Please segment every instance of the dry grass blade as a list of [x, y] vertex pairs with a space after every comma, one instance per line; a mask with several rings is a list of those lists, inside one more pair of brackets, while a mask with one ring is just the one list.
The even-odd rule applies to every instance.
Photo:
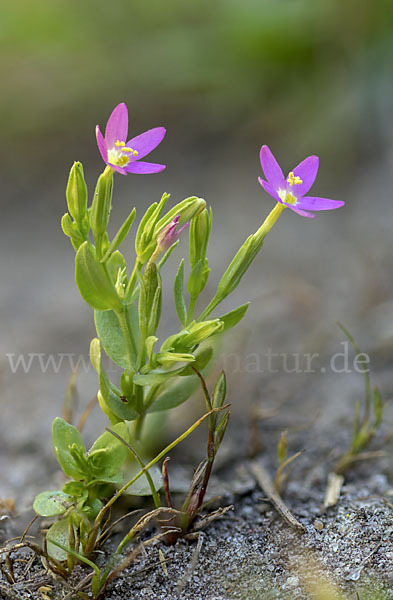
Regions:
[[328, 508], [332, 507], [336, 505], [338, 501], [344, 481], [344, 476], [331, 471], [328, 476], [327, 484], [325, 494], [324, 503], [324, 507]]
[[67, 422], [72, 424], [73, 420], [74, 409], [77, 397], [76, 388], [76, 379], [78, 370], [76, 367], [72, 372], [70, 376], [63, 403], [62, 413], [63, 419]]
[[264, 468], [259, 462], [252, 462], [250, 466], [251, 471], [260, 487], [274, 506], [276, 510], [287, 524], [293, 529], [301, 533], [305, 533], [306, 529], [291, 513], [283, 501], [280, 495], [276, 492], [273, 482]]
[[36, 521], [39, 518], [37, 514], [29, 523], [22, 534], [20, 538], [19, 543], [22, 543], [25, 539], [29, 531], [32, 526]]

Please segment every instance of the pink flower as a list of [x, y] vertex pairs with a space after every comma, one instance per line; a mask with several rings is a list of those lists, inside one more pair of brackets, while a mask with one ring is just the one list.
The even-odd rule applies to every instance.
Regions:
[[318, 171], [319, 159], [317, 156], [310, 156], [305, 159], [284, 178], [283, 173], [274, 156], [268, 147], [265, 145], [261, 147], [260, 156], [261, 165], [267, 181], [259, 177], [259, 182], [268, 194], [272, 196], [278, 202], [290, 208], [290, 209], [304, 217], [312, 218], [316, 215], [306, 211], [332, 210], [344, 206], [344, 202], [320, 197], [306, 196], [314, 182]]
[[96, 131], [97, 143], [102, 157], [105, 163], [113, 169], [122, 174], [132, 173], [147, 174], [159, 172], [165, 169], [165, 165], [146, 162], [140, 160], [157, 147], [165, 136], [166, 130], [162, 127], [153, 128], [127, 141], [128, 127], [128, 111], [125, 103], [120, 103], [113, 111], [108, 120], [105, 131], [105, 138], [102, 134], [97, 124]]

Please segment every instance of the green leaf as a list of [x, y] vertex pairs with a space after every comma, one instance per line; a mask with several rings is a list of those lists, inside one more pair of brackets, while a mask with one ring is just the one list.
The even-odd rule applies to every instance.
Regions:
[[115, 251], [109, 258], [106, 262], [106, 268], [108, 272], [109, 272], [113, 282], [116, 282], [118, 275], [119, 270], [126, 270], [126, 263], [124, 258], [120, 251]]
[[118, 249], [128, 234], [135, 218], [136, 212], [135, 207], [133, 210], [119, 229], [114, 238], [110, 244], [108, 249], [103, 257], [100, 262], [105, 262], [114, 251]]
[[249, 302], [219, 317], [220, 321], [224, 322], [224, 327], [223, 331], [229, 330], [237, 324], [244, 316], [248, 308], [250, 303]]
[[[118, 365], [124, 369], [130, 369], [127, 349], [122, 330], [117, 316], [114, 311], [101, 311], [95, 310], [94, 316], [97, 333], [100, 339], [106, 354]], [[138, 348], [140, 336], [138, 322], [137, 304], [135, 303], [126, 308], [127, 314], [127, 319], [130, 325], [134, 339], [134, 346]], [[136, 363], [137, 357], [133, 355], [133, 362]]]
[[85, 475], [80, 470], [76, 465], [69, 448], [75, 445], [80, 452], [85, 452], [85, 447], [79, 431], [73, 426], [66, 422], [63, 418], [58, 417], [53, 421], [52, 428], [52, 441], [55, 454], [58, 461], [65, 474], [75, 479], [79, 479]]
[[[111, 477], [119, 471], [129, 451], [127, 447], [119, 440], [109, 432], [105, 432], [95, 441], [88, 454], [88, 459], [95, 477], [99, 478], [104, 477]], [[129, 438], [129, 434], [127, 424], [122, 422], [112, 426], [113, 431], [119, 435], [127, 442]]]
[[34, 501], [33, 506], [34, 511], [40, 516], [45, 517], [52, 517], [60, 515], [66, 512], [66, 511], [72, 503], [72, 497], [59, 490], [53, 491], [46, 491], [37, 495]]
[[195, 374], [192, 367], [197, 368], [198, 371], [202, 371], [207, 365], [210, 361], [213, 355], [213, 350], [212, 346], [205, 346], [200, 348], [194, 353], [195, 361], [191, 367], [187, 367], [181, 374], [181, 376], [187, 376]]
[[46, 536], [47, 542], [47, 549], [49, 556], [60, 562], [67, 560], [68, 553], [51, 542], [52, 540], [60, 544], [67, 549], [70, 548], [69, 541], [69, 527], [67, 519], [62, 519], [53, 524], [49, 529]]
[[97, 261], [95, 251], [92, 245], [86, 241], [80, 247], [76, 255], [75, 279], [82, 297], [89, 305], [98, 310], [122, 310], [122, 304], [116, 292], [114, 285], [110, 280], [103, 265]]
[[180, 374], [184, 369], [185, 365], [181, 365], [183, 366], [173, 369], [169, 370], [159, 369], [155, 369], [151, 371], [147, 374], [139, 374], [134, 376], [133, 380], [136, 385], [144, 386], [151, 385], [155, 385], [160, 384], [169, 379], [175, 376]]
[[158, 270], [160, 271], [161, 269], [167, 261], [172, 253], [179, 244], [180, 243], [178, 239], [164, 254], [161, 259], [157, 265]]
[[92, 364], [99, 376], [100, 392], [98, 396], [99, 402], [102, 409], [111, 421], [113, 420], [113, 415], [118, 419], [122, 421], [126, 420], [130, 421], [135, 419], [140, 415], [135, 411], [133, 402], [134, 398], [129, 398], [121, 397], [120, 391], [111, 383], [101, 364], [101, 357], [100, 344], [98, 339], [94, 338], [91, 343], [90, 348], [90, 357]]
[[82, 500], [82, 504], [87, 498], [88, 496], [88, 490], [85, 481], [69, 481], [64, 484], [63, 488], [63, 492], [67, 495], [74, 497], [78, 500], [78, 505]]
[[197, 298], [201, 292], [202, 292], [206, 285], [210, 271], [207, 260], [208, 259], [204, 258], [195, 263], [189, 276], [187, 284], [187, 288], [189, 295], [193, 298]]
[[72, 222], [70, 215], [67, 213], [62, 216], [61, 222], [61, 226], [63, 231], [65, 235], [69, 237], [73, 246], [75, 250], [78, 250], [80, 246], [84, 243], [85, 239], [81, 233], [76, 223]]
[[165, 411], [176, 407], [180, 405], [190, 398], [200, 385], [198, 377], [194, 374], [186, 378], [183, 378], [165, 389], [152, 404], [148, 411], [150, 413]]
[[175, 306], [176, 310], [179, 320], [183, 327], [186, 325], [187, 319], [187, 310], [184, 297], [184, 259], [182, 259], [179, 266], [175, 279], [174, 284], [174, 294]]
[[213, 394], [212, 404], [213, 408], [220, 408], [223, 404], [225, 400], [226, 392], [226, 379], [224, 371], [222, 371], [216, 383]]

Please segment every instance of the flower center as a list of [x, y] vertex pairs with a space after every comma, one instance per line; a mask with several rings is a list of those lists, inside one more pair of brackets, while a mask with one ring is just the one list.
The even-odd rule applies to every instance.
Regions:
[[277, 191], [279, 198], [280, 196], [281, 201], [291, 205], [296, 205], [297, 203], [297, 198], [292, 194], [286, 190], [284, 189], [280, 189]]
[[299, 176], [295, 176], [293, 171], [288, 174], [287, 181], [291, 187], [294, 185], [298, 185], [303, 183], [303, 182]]
[[115, 143], [115, 147], [109, 150], [108, 151], [108, 162], [112, 164], [121, 167], [127, 166], [130, 161], [132, 156], [138, 156], [138, 152], [129, 147], [125, 146], [125, 142], [117, 140]]

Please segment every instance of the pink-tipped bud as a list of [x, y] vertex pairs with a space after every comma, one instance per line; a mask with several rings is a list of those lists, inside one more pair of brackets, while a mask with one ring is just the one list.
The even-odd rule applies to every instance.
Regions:
[[183, 230], [188, 227], [189, 223], [185, 223], [180, 229], [176, 231], [179, 222], [180, 216], [176, 216], [168, 225], [161, 230], [157, 237], [157, 249], [160, 253], [165, 252], [178, 240]]

